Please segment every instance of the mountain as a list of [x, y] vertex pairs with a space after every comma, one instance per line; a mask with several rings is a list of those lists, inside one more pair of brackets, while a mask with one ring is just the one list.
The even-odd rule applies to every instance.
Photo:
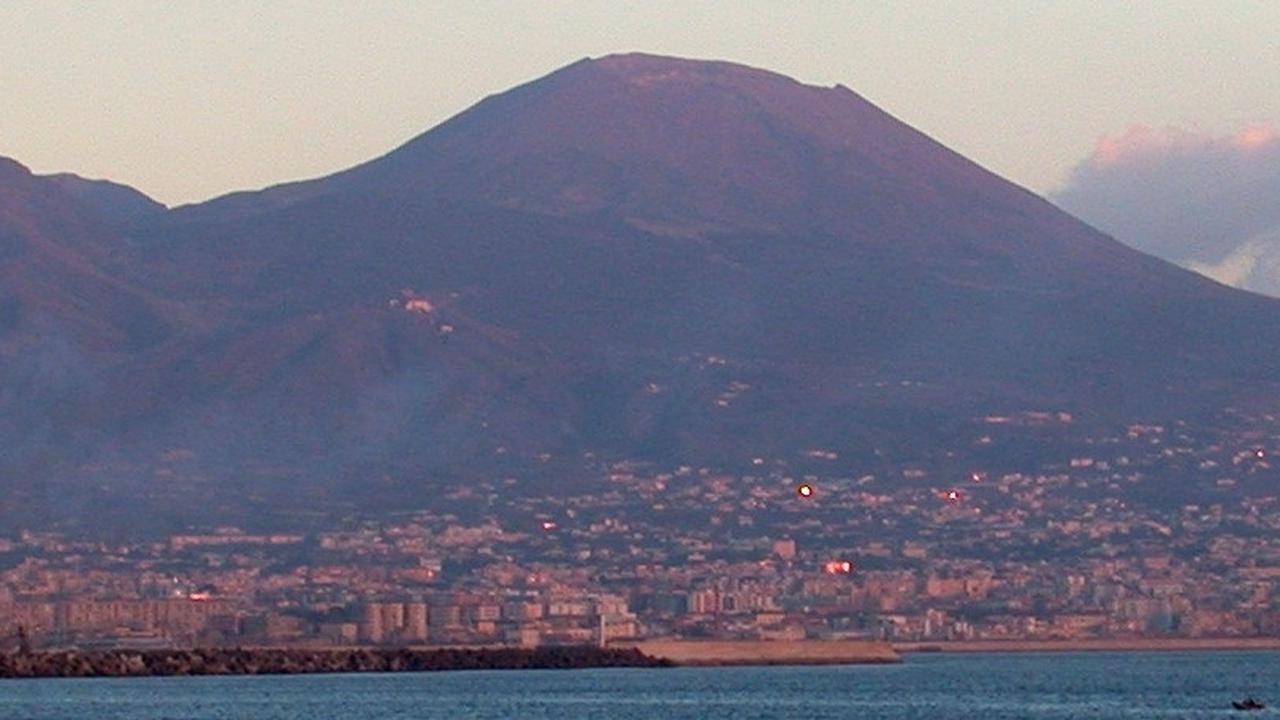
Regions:
[[811, 448], [828, 449], [851, 474], [887, 453], [929, 453], [960, 437], [972, 442], [975, 416], [1031, 410], [1071, 413], [1078, 423], [1185, 417], [1246, 398], [1276, 397], [1280, 304], [1215, 283], [1126, 247], [927, 138], [844, 87], [818, 88], [744, 66], [639, 55], [586, 60], [484, 101], [386, 155], [335, 175], [136, 217], [123, 228], [124, 277], [186, 318], [171, 338], [123, 358], [76, 398], [78, 464], [58, 485], [71, 508], [141, 498], [154, 517], [224, 517], [238, 512], [424, 506], [451, 484], [477, 478], [592, 482], [592, 462], [624, 459], [736, 468], [762, 456], [801, 464]]
[[112, 271], [126, 243], [96, 209], [66, 191], [58, 181], [36, 176], [17, 162], [0, 157], [0, 440], [4, 449], [4, 484], [0, 507], [11, 508], [30, 500], [42, 504], [47, 498], [47, 480], [69, 459], [94, 454], [91, 448], [75, 446], [86, 430], [77, 410], [84, 393], [97, 386], [111, 369], [163, 344], [171, 336], [179, 310]]
[[107, 357], [124, 355], [157, 343], [166, 330], [161, 315], [142, 289], [121, 280], [112, 270], [125, 248], [125, 242], [96, 208], [67, 192], [61, 180], [36, 176], [17, 162], [0, 157], [0, 277], [4, 277], [0, 300], [0, 343], [16, 344], [25, 336], [31, 342], [49, 342], [59, 336], [88, 354]]
[[59, 173], [46, 177], [64, 191], [94, 211], [102, 218], [113, 225], [119, 226], [146, 217], [163, 213], [167, 207], [134, 188], [107, 180], [99, 180], [87, 179], [71, 173]]

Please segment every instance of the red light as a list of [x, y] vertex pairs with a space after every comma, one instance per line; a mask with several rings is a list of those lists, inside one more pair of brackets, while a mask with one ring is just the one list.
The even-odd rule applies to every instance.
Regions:
[[547, 531], [551, 531], [557, 529], [557, 523], [550, 521], [545, 521], [541, 523], [542, 530]]
[[798, 495], [803, 498], [809, 498], [813, 496], [814, 490], [812, 486], [808, 484], [801, 484], [796, 490]]
[[834, 575], [839, 574], [850, 574], [853, 570], [853, 565], [850, 561], [844, 560], [839, 560], [835, 561], [829, 561], [825, 563], [824, 568], [825, 573]]
[[963, 499], [963, 495], [959, 490], [953, 489], [942, 494], [943, 499], [947, 502], [953, 504], [959, 503]]
[[1262, 449], [1257, 449], [1255, 454], [1258, 459], [1262, 459], [1265, 458], [1266, 452]]

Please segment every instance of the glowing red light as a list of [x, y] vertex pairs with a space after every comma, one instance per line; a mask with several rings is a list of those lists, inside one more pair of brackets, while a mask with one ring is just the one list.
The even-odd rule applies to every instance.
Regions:
[[1263, 449], [1257, 449], [1255, 454], [1258, 459], [1263, 459], [1267, 455]]
[[854, 567], [850, 561], [844, 560], [839, 560], [835, 561], [829, 561], [825, 563], [824, 568], [825, 573], [834, 575], [837, 574], [849, 574], [853, 571]]
[[547, 531], [551, 531], [557, 529], [557, 523], [550, 521], [545, 521], [541, 523], [542, 530]]
[[813, 496], [814, 492], [814, 488], [808, 484], [802, 484], [797, 487], [797, 494], [803, 498], [809, 498]]
[[943, 493], [943, 498], [946, 502], [954, 504], [958, 503], [963, 499], [963, 494], [958, 490], [953, 489]]

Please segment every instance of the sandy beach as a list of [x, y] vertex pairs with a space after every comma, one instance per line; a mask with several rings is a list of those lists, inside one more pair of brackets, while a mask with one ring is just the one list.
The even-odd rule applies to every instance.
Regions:
[[815, 641], [763, 641], [741, 640], [719, 641], [677, 640], [652, 640], [635, 643], [635, 647], [647, 656], [668, 660], [679, 665], [713, 666], [726, 665], [876, 664], [901, 662], [901, 658], [888, 642], [868, 640]]

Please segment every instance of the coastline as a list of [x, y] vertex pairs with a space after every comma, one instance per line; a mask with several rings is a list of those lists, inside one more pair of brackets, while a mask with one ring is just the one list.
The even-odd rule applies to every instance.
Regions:
[[503, 647], [298, 649], [294, 648], [258, 648], [167, 650], [42, 651], [26, 653], [0, 653], [0, 679], [139, 677], [338, 673], [368, 673], [522, 669], [655, 668], [682, 666], [705, 667], [792, 665], [854, 665], [902, 663], [904, 656], [915, 654], [1250, 651], [1280, 651], [1280, 637], [1266, 638], [1138, 638], [1116, 639], [927, 641], [894, 643], [876, 640], [808, 640], [784, 641], [726, 640], [649, 640], [603, 648], [587, 646], [525, 648]]
[[1203, 651], [1280, 651], [1280, 637], [1255, 638], [1137, 638], [1115, 639], [1039, 640], [995, 640], [929, 641], [893, 643], [894, 650], [902, 654], [929, 653], [1043, 653], [1066, 652], [1180, 652]]
[[808, 665], [890, 664], [902, 662], [902, 658], [888, 642], [872, 640], [830, 640], [766, 641], [746, 640], [647, 640], [628, 645], [646, 656], [667, 660], [678, 666]]

